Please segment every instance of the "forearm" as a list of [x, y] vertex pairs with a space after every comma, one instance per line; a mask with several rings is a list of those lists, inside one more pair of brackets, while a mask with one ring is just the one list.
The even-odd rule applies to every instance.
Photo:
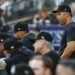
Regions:
[[74, 51], [72, 48], [67, 48], [69, 47], [65, 48], [63, 55], [62, 53], [61, 59], [68, 59]]

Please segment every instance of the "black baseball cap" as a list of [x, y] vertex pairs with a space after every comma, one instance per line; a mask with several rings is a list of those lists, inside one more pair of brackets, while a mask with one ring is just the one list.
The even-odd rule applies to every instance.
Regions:
[[63, 12], [69, 12], [71, 15], [71, 9], [68, 5], [62, 4], [63, 5], [59, 5], [57, 9], [54, 11], [52, 11], [52, 13]]
[[11, 38], [6, 39], [4, 43], [4, 50], [7, 51], [11, 51], [12, 53], [12, 50], [19, 49], [22, 45], [17, 38], [13, 37], [9, 37]]
[[21, 22], [17, 23], [14, 27], [14, 32], [20, 31], [24, 31], [28, 30], [28, 24], [27, 24], [24, 22]]
[[4, 41], [8, 38], [12, 36], [9, 35], [4, 33], [0, 33], [0, 43], [4, 43]]
[[50, 33], [46, 32], [42, 31], [44, 32], [40, 32], [35, 36], [35, 40], [45, 39], [46, 41], [51, 42], [52, 42], [52, 37]]
[[33, 71], [32, 70], [26, 63], [21, 63], [23, 64], [13, 65], [11, 68], [11, 75], [34, 75]]

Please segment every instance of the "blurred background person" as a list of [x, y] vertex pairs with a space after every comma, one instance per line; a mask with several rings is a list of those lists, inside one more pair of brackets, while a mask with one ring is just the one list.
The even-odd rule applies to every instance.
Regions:
[[37, 55], [39, 56], [34, 56], [29, 62], [29, 66], [31, 67], [35, 74], [36, 75], [52, 75], [52, 69], [53, 65], [52, 61], [49, 57], [43, 56], [41, 56]]
[[6, 57], [6, 55], [4, 53], [4, 41], [8, 38], [12, 36], [9, 35], [4, 33], [0, 33], [0, 58]]
[[56, 6], [58, 6], [64, 2], [64, 0], [54, 0]]
[[22, 46], [20, 42], [14, 37], [9, 37], [11, 38], [7, 38], [4, 43], [4, 52], [6, 55], [6, 59], [0, 59], [0, 69], [6, 69], [9, 75], [10, 75], [10, 72], [11, 66], [16, 64], [23, 63], [25, 62], [25, 64], [27, 60], [28, 60], [26, 56], [24, 56], [24, 53], [20, 51], [20, 49]]
[[75, 75], [75, 60], [69, 59], [71, 60], [64, 60], [60, 61], [56, 69], [56, 75]]
[[72, 2], [71, 5], [72, 13], [72, 17], [74, 23], [75, 21], [75, 2]]
[[4, 23], [4, 21], [3, 16], [5, 15], [5, 11], [4, 13], [3, 9], [0, 9], [0, 28], [2, 28]]
[[1, 2], [0, 8], [4, 11], [4, 15], [2, 16], [3, 24], [4, 26], [6, 24], [7, 18], [7, 8], [9, 7], [10, 10], [11, 6], [10, 5], [12, 4], [11, 1], [5, 0], [0, 0], [0, 4]]
[[33, 51], [34, 51], [33, 45], [34, 41], [34, 39], [35, 35], [31, 33], [30, 33], [28, 28], [30, 28], [27, 26], [29, 25], [24, 22], [20, 22], [18, 23], [14, 26], [14, 37], [18, 38], [22, 43], [23, 45], [24, 46], [29, 49]]
[[47, 56], [51, 58], [53, 62], [54, 66], [54, 68], [52, 69], [54, 69], [53, 72], [54, 73], [56, 72], [54, 72], [57, 64], [59, 60], [59, 55], [53, 51], [52, 42], [52, 35], [51, 37], [50, 33], [42, 31], [43, 32], [38, 33], [38, 35], [36, 35], [35, 39], [36, 39], [34, 44], [33, 45], [36, 53], [38, 53], [44, 56]]
[[41, 26], [50, 26], [50, 20], [49, 15], [47, 9], [43, 8], [38, 10], [38, 14], [34, 16], [33, 23], [34, 25]]
[[0, 0], [1, 5], [0, 6], [2, 10], [6, 11], [7, 7], [12, 4], [11, 3], [11, 2], [7, 0]]

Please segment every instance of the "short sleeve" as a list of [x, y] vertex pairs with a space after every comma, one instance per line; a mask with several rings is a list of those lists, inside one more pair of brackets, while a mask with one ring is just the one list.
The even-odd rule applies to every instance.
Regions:
[[75, 41], [75, 27], [74, 29], [73, 27], [69, 29], [66, 33], [66, 38], [67, 42], [71, 41]]

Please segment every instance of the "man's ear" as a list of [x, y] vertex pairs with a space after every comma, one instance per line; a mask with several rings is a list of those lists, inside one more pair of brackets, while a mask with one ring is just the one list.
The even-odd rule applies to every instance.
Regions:
[[67, 14], [64, 16], [68, 17], [70, 14], [71, 13], [65, 12]]

